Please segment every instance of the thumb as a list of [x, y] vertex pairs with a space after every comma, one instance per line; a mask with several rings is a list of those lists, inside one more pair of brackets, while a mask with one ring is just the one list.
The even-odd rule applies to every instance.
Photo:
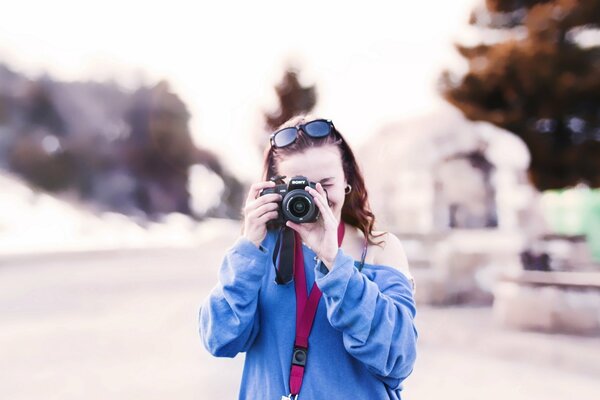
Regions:
[[304, 226], [301, 225], [303, 224], [298, 224], [291, 221], [286, 221], [286, 226], [290, 227], [291, 228], [302, 236], [304, 236], [306, 232], [306, 230]]

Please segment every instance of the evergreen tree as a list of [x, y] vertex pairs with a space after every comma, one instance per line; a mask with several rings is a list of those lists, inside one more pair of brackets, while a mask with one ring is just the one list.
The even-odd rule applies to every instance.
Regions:
[[600, 0], [486, 0], [485, 6], [474, 11], [469, 24], [495, 34], [507, 33], [505, 40], [471, 46], [456, 45], [459, 52], [468, 61], [469, 71], [461, 78], [445, 70], [440, 80], [443, 96], [469, 119], [487, 121], [512, 132], [524, 140], [531, 154], [530, 177], [534, 185], [540, 190], [563, 188], [582, 182], [600, 188], [600, 43], [586, 43], [585, 37], [600, 26]]

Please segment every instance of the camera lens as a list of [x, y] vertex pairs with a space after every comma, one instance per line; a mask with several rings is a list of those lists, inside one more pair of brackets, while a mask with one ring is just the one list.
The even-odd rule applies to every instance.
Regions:
[[299, 201], [297, 201], [293, 206], [295, 212], [302, 213], [305, 209], [305, 204]]
[[310, 204], [307, 198], [302, 196], [298, 196], [291, 200], [289, 205], [291, 213], [296, 217], [300, 218], [304, 216], [309, 208]]
[[316, 221], [319, 215], [319, 211], [311, 195], [303, 189], [293, 189], [284, 196], [282, 200], [282, 211], [284, 220], [289, 220], [298, 223], [304, 223]]

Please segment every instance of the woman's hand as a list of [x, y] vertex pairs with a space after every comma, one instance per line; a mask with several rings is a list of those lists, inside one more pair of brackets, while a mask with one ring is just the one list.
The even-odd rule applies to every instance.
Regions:
[[243, 236], [256, 245], [257, 249], [265, 237], [267, 232], [266, 223], [271, 220], [277, 218], [278, 214], [279, 203], [282, 198], [280, 194], [274, 193], [270, 193], [263, 196], [257, 197], [262, 189], [274, 187], [275, 183], [272, 181], [265, 181], [253, 184], [249, 191], [243, 211], [244, 217], [244, 225]]
[[323, 262], [328, 269], [332, 268], [334, 260], [339, 248], [337, 234], [339, 222], [337, 220], [328, 204], [326, 194], [320, 183], [317, 183], [316, 190], [308, 186], [304, 189], [309, 192], [313, 197], [320, 212], [320, 217], [316, 222], [299, 224], [289, 221], [286, 222], [286, 226], [290, 227], [300, 234], [302, 239], [317, 255]]

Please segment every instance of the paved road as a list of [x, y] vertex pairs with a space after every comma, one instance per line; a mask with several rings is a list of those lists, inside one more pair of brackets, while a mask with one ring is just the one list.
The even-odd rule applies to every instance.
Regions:
[[[25, 260], [0, 259], [0, 398], [14, 400], [47, 399], [145, 399], [231, 399], [236, 397], [244, 356], [233, 359], [215, 359], [203, 349], [198, 335], [197, 320], [198, 307], [213, 285], [224, 248], [231, 244], [231, 236], [205, 243], [197, 249], [162, 249], [30, 258]], [[419, 356], [415, 370], [406, 382], [405, 399], [487, 399], [597, 399], [600, 389], [600, 339], [506, 331], [494, 326], [489, 308], [455, 308], [437, 309], [424, 307], [418, 308]]]

